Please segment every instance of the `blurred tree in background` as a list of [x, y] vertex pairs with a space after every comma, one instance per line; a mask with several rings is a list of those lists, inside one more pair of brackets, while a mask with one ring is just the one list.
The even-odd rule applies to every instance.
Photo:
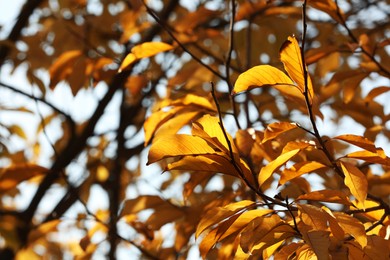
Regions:
[[122, 258], [181, 259], [200, 257], [212, 259], [317, 259], [390, 259], [390, 213], [390, 159], [386, 154], [390, 139], [389, 120], [390, 61], [389, 57], [390, 7], [385, 0], [230, 1], [122, 0], [30, 0], [25, 3], [8, 37], [0, 42], [1, 91], [0, 114], [0, 259], [35, 259], [88, 259], [92, 257]]

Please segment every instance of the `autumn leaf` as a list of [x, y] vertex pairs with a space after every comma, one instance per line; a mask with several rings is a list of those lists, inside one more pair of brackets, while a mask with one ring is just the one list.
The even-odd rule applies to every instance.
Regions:
[[331, 203], [337, 203], [346, 205], [350, 205], [352, 204], [346, 194], [345, 195], [342, 191], [334, 190], [318, 190], [320, 191], [315, 191], [305, 194], [299, 196], [296, 200], [306, 200], [319, 201]]
[[312, 82], [309, 74], [307, 74], [306, 83], [305, 82], [304, 69], [304, 65], [307, 72], [306, 64], [302, 60], [301, 54], [301, 50], [297, 40], [293, 35], [293, 37], [289, 36], [287, 40], [283, 45], [280, 50], [280, 58], [284, 65], [284, 67], [290, 77], [296, 82], [298, 87], [303, 94], [306, 90], [306, 86], [311, 102], [314, 96], [314, 92]]
[[293, 129], [297, 128], [297, 125], [293, 123], [285, 122], [276, 122], [268, 125], [264, 133], [264, 138], [262, 141], [262, 143], [264, 143], [277, 137], [281, 134]]
[[299, 210], [300, 216], [301, 221], [309, 227], [309, 230], [312, 230], [325, 231], [328, 229], [327, 222], [327, 214], [320, 208], [312, 205], [306, 204], [298, 204], [297, 206]]
[[19, 184], [24, 181], [28, 180], [36, 176], [41, 176], [47, 173], [48, 169], [38, 165], [32, 164], [20, 164], [14, 165], [9, 167], [0, 169], [0, 193], [5, 192], [14, 188]]
[[293, 157], [300, 152], [300, 149], [296, 149], [282, 154], [274, 160], [262, 168], [259, 174], [259, 175], [258, 179], [260, 187], [262, 185], [271, 177], [275, 170], [276, 170], [284, 164]]
[[50, 74], [50, 88], [54, 88], [59, 82], [66, 79], [72, 72], [74, 68], [75, 62], [82, 56], [82, 52], [79, 50], [71, 50], [73, 51], [68, 51], [61, 54], [50, 68], [49, 72]]
[[[302, 235], [304, 239], [314, 252], [317, 258], [315, 259], [329, 259], [329, 248], [331, 244], [331, 242], [329, 236], [330, 231], [316, 230], [309, 230], [311, 231], [306, 231], [302, 233]], [[313, 259], [308, 257], [304, 259]], [[298, 258], [301, 259], [303, 258]]]
[[349, 134], [345, 135], [340, 135], [333, 138], [336, 139], [344, 141], [357, 146], [371, 152], [375, 153], [377, 149], [375, 146], [375, 144], [366, 138], [361, 136]]
[[366, 200], [368, 187], [368, 182], [366, 176], [355, 166], [349, 163], [345, 162], [340, 162], [341, 167], [345, 176], [344, 181], [345, 184], [349, 189], [354, 197], [359, 201], [363, 203]]
[[290, 78], [284, 73], [278, 69], [274, 67], [267, 65], [260, 65], [252, 68], [239, 75], [235, 83], [234, 88], [232, 94], [236, 94], [241, 92], [248, 91], [254, 88], [258, 87], [278, 85], [285, 85], [289, 86], [294, 87], [294, 84]]
[[208, 228], [226, 219], [227, 218], [232, 216], [238, 212], [244, 209], [247, 209], [255, 204], [255, 202], [247, 200], [243, 200], [238, 202], [229, 204], [223, 207], [218, 208], [217, 210], [213, 209], [208, 211], [202, 218], [197, 227], [196, 234], [196, 239], [203, 232]]
[[118, 71], [119, 72], [125, 70], [130, 67], [129, 66], [135, 62], [140, 59], [145, 58], [151, 57], [159, 53], [171, 50], [173, 49], [173, 46], [166, 43], [160, 42], [146, 42], [135, 46], [131, 49], [131, 53], [130, 53], [126, 56], [122, 62]]
[[364, 226], [359, 220], [353, 217], [341, 212], [332, 212], [335, 217], [339, 226], [343, 229], [345, 233], [349, 234], [355, 238], [356, 240], [361, 246], [363, 249], [367, 244], [367, 237]]
[[188, 155], [194, 156], [198, 155], [211, 154], [216, 154], [216, 152], [210, 147], [206, 141], [199, 137], [181, 134], [170, 136], [164, 136], [157, 139], [152, 145], [149, 152], [148, 160], [147, 165], [169, 157]]
[[286, 169], [282, 171], [280, 180], [278, 185], [282, 185], [289, 181], [290, 181], [304, 174], [316, 171], [316, 170], [321, 169], [326, 167], [325, 165], [315, 161], [303, 161], [305, 162], [300, 162], [295, 164], [290, 168]]

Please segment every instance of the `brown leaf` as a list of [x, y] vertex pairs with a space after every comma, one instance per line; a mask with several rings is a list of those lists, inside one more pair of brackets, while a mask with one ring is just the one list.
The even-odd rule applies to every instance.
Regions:
[[18, 164], [9, 167], [0, 169], [0, 193], [2, 193], [12, 189], [22, 182], [30, 179], [36, 176], [41, 176], [47, 173], [48, 169], [38, 165], [32, 164]]
[[74, 69], [74, 65], [78, 59], [82, 56], [82, 52], [79, 50], [71, 50], [73, 51], [68, 51], [59, 56], [52, 66], [51, 66], [49, 71], [50, 75], [50, 88], [54, 88], [59, 82], [66, 79], [72, 73]]

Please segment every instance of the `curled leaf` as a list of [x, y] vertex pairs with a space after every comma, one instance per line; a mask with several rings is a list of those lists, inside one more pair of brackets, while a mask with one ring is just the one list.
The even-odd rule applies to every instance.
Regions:
[[134, 46], [131, 51], [125, 58], [122, 62], [121, 67], [120, 65], [119, 72], [120, 72], [126, 69], [132, 64], [139, 59], [151, 57], [161, 52], [163, 52], [168, 51], [173, 49], [173, 46], [169, 44], [161, 42], [146, 42], [139, 45]]
[[258, 87], [278, 85], [285, 85], [294, 86], [294, 84], [290, 78], [286, 74], [280, 70], [274, 67], [267, 65], [260, 65], [252, 68], [239, 75], [235, 84], [232, 94], [236, 94], [241, 92], [248, 91], [254, 88]]

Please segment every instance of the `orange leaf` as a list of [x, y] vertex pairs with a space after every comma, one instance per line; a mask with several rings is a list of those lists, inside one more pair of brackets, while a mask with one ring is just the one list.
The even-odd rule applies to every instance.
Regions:
[[[302, 62], [301, 51], [300, 47], [295, 37], [289, 36], [286, 42], [282, 46], [280, 50], [280, 58], [284, 65], [284, 67], [290, 77], [296, 82], [299, 89], [304, 93], [305, 89], [304, 66], [307, 66]], [[307, 74], [307, 90], [311, 101], [313, 99], [314, 95], [313, 87], [310, 76], [311, 75]], [[307, 67], [306, 70], [307, 72]]]
[[346, 155], [347, 158], [351, 158], [363, 160], [367, 162], [375, 163], [384, 165], [389, 166], [390, 166], [390, 160], [385, 154], [382, 148], [377, 148], [375, 153], [370, 152], [366, 150], [362, 151], [353, 152]]
[[327, 214], [320, 208], [312, 205], [306, 204], [298, 204], [297, 206], [299, 210], [300, 214], [301, 221], [305, 224], [310, 227], [310, 230], [319, 230], [323, 231], [327, 230]]
[[[303, 238], [312, 249], [317, 257], [316, 259], [329, 259], [329, 247], [331, 243], [330, 240], [329, 235], [330, 231], [316, 230], [310, 230], [312, 231], [302, 232], [302, 234]], [[306, 259], [312, 259], [314, 258], [303, 258]], [[304, 259], [302, 258], [297, 258], [300, 259]]]
[[125, 57], [120, 66], [119, 71], [120, 72], [128, 68], [132, 64], [140, 59], [145, 58], [151, 57], [159, 53], [171, 50], [173, 49], [173, 46], [166, 43], [160, 42], [146, 42], [141, 44], [140, 44], [133, 47], [130, 53]]
[[359, 220], [353, 217], [341, 212], [332, 212], [335, 217], [339, 225], [344, 231], [345, 233], [349, 234], [354, 237], [359, 244], [364, 248], [367, 244], [367, 237], [364, 226]]
[[50, 76], [50, 88], [54, 88], [59, 82], [67, 78], [72, 72], [74, 68], [75, 61], [80, 57], [82, 56], [82, 52], [79, 50], [71, 50], [73, 51], [69, 51], [65, 52], [59, 56], [49, 70]]
[[377, 87], [371, 90], [364, 99], [365, 102], [370, 102], [376, 97], [386, 92], [390, 91], [390, 87], [384, 86], [379, 86], [381, 87]]
[[362, 148], [368, 151], [375, 153], [377, 148], [376, 149], [375, 144], [366, 138], [361, 136], [349, 134], [345, 135], [341, 135], [333, 138], [336, 139], [341, 140], [357, 146]]
[[297, 128], [297, 125], [293, 123], [285, 122], [276, 122], [268, 125], [264, 133], [264, 138], [261, 143], [265, 143], [267, 141], [275, 138], [281, 134], [290, 130]]
[[315, 191], [305, 194], [299, 196], [296, 200], [304, 200], [319, 201], [331, 203], [337, 203], [347, 205], [351, 205], [351, 202], [350, 202], [348, 197], [341, 191], [335, 190], [318, 190], [320, 191]]
[[122, 216], [139, 212], [146, 209], [153, 208], [157, 207], [157, 206], [166, 203], [163, 199], [158, 196], [147, 195], [144, 195], [140, 196], [136, 197], [138, 198], [126, 200], [124, 203], [120, 216]]
[[48, 169], [38, 165], [32, 164], [17, 164], [19, 165], [14, 165], [7, 168], [0, 169], [0, 193], [5, 192], [16, 187], [20, 183], [24, 181], [28, 180], [36, 176], [39, 176], [47, 173]]
[[163, 136], [157, 139], [152, 145], [150, 149], [147, 163], [148, 165], [152, 163], [156, 162], [165, 158], [178, 156], [189, 155], [193, 155], [193, 156], [205, 154], [216, 154], [216, 152], [209, 146], [207, 142], [200, 137], [180, 134], [172, 136]]
[[232, 94], [236, 94], [242, 92], [250, 90], [257, 87], [279, 85], [286, 85], [294, 87], [294, 84], [290, 78], [284, 73], [280, 70], [274, 67], [267, 65], [260, 65], [252, 68], [239, 75], [236, 81]]
[[179, 160], [179, 161], [168, 164], [166, 170], [176, 170], [195, 171], [215, 173], [222, 173], [238, 177], [237, 171], [231, 163], [229, 159], [223, 156], [210, 154], [211, 155], [200, 155], [195, 157], [193, 156], [187, 156]]
[[280, 167], [294, 156], [300, 151], [300, 149], [296, 149], [282, 154], [274, 160], [272, 161], [261, 169], [259, 175], [258, 179], [259, 183], [260, 186], [271, 177], [275, 170], [279, 168]]
[[314, 161], [303, 161], [305, 162], [300, 162], [295, 164], [290, 168], [285, 170], [281, 173], [281, 177], [278, 185], [282, 185], [289, 181], [298, 177], [304, 174], [309, 173], [322, 168], [326, 167], [326, 166], [318, 162]]
[[366, 177], [358, 168], [351, 164], [346, 162], [340, 162], [341, 167], [345, 176], [344, 181], [345, 185], [348, 187], [352, 194], [358, 201], [362, 203], [366, 200], [368, 187], [368, 182]]
[[[223, 151], [228, 153], [229, 149], [227, 141], [219, 122], [219, 118], [211, 116], [207, 114], [200, 118], [197, 122], [193, 123], [192, 133], [194, 136], [198, 136], [203, 138], [211, 143]], [[229, 140], [234, 153], [238, 153], [237, 149], [234, 144], [233, 140], [229, 134], [226, 135]]]
[[247, 209], [255, 204], [255, 202], [247, 200], [242, 200], [244, 201], [241, 201], [229, 204], [223, 207], [220, 207], [216, 209], [212, 209], [207, 212], [201, 219], [197, 227], [195, 237], [198, 238], [200, 234], [210, 227], [220, 222], [225, 220], [227, 218], [232, 216], [238, 212]]

